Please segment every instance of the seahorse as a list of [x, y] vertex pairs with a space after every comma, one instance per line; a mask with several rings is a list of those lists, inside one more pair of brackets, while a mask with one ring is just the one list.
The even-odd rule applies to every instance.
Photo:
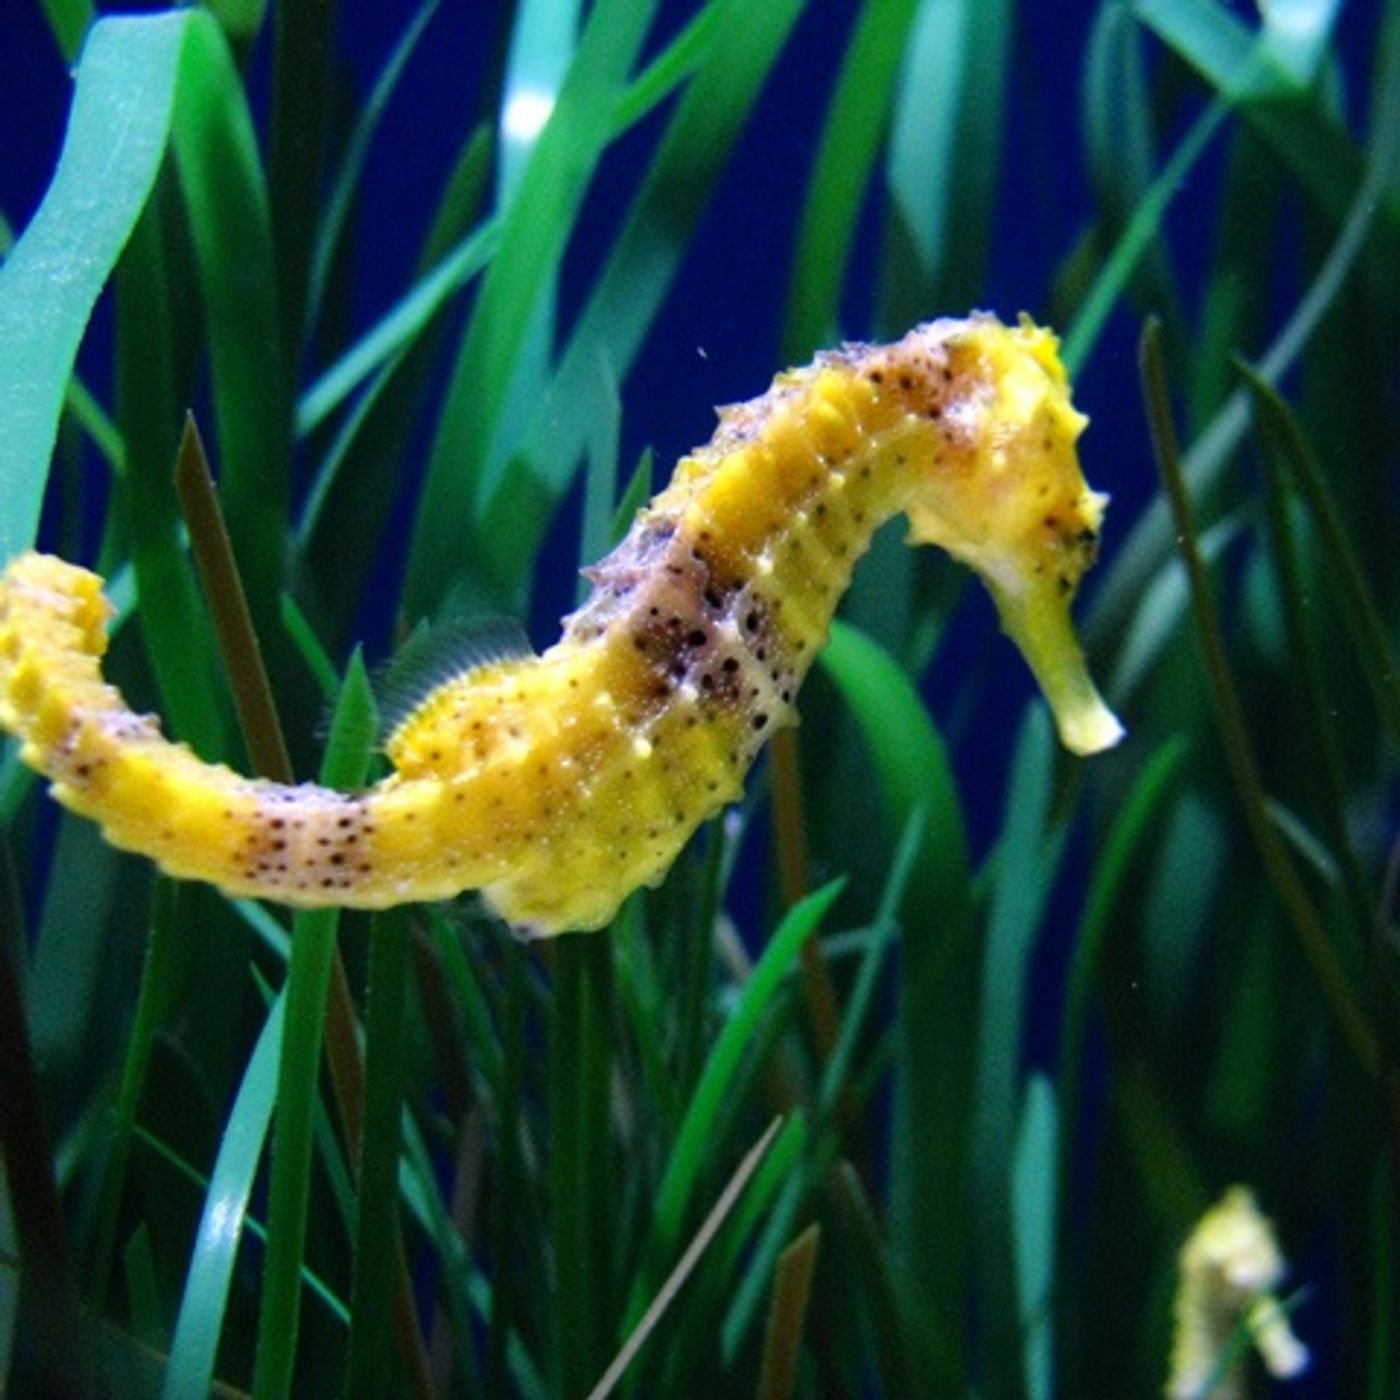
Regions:
[[593, 589], [544, 654], [480, 660], [428, 689], [385, 740], [392, 775], [361, 793], [249, 779], [164, 737], [156, 718], [136, 715], [101, 673], [109, 608], [96, 575], [54, 557], [29, 552], [11, 562], [0, 581], [0, 724], [21, 740], [20, 754], [65, 806], [98, 822], [110, 843], [149, 856], [167, 873], [292, 906], [382, 907], [476, 891], [518, 931], [540, 935], [605, 926], [630, 891], [660, 881], [695, 828], [736, 797], [764, 742], [795, 718], [794, 700], [858, 560], [881, 523], [903, 511], [912, 543], [936, 543], [979, 573], [1048, 700], [1065, 746], [1084, 755], [1116, 743], [1123, 729], [1093, 688], [1068, 613], [1080, 576], [1094, 559], [1106, 497], [1085, 485], [1074, 444], [1088, 421], [1074, 409], [1054, 335], [1023, 316], [1014, 328], [978, 313], [922, 324], [893, 344], [848, 344], [778, 377], [759, 399], [722, 409], [712, 441], [687, 455], [611, 554], [585, 572]]

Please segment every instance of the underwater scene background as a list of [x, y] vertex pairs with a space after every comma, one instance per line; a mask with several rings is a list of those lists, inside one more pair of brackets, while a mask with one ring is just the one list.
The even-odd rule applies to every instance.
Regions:
[[[1397, 260], [1400, 249], [1400, 6], [1331, 0], [1116, 0], [1053, 7], [967, 0], [553, 0], [293, 5], [235, 0], [113, 24], [84, 0], [20, 0], [0, 11], [0, 556], [37, 546], [103, 573], [117, 607], [107, 669], [129, 697], [205, 758], [257, 770], [353, 787], [376, 775], [373, 674], [423, 619], [518, 617], [539, 647], [581, 598], [579, 578], [730, 404], [825, 348], [979, 308], [1052, 326], [1089, 429], [1077, 443], [1087, 479], [1113, 498], [1075, 612], [1092, 671], [1129, 732], [1092, 760], [1061, 754], [1034, 685], [971, 573], [884, 530], [856, 571], [833, 638], [744, 794], [603, 932], [522, 945], [472, 897], [377, 914], [282, 910], [166, 879], [51, 802], [8, 740], [0, 753], [0, 1155], [0, 1388], [19, 1394], [1016, 1395], [1400, 1395], [1397, 739]], [[262, 708], [224, 584], [193, 562], [221, 534], [200, 484], [206, 458], [268, 676]]]

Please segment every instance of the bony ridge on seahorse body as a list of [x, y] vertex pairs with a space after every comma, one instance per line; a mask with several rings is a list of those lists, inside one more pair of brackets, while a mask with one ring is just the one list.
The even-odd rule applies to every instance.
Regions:
[[1054, 335], [1024, 319], [1014, 328], [979, 314], [923, 324], [892, 345], [848, 345], [778, 377], [761, 398], [722, 410], [713, 440], [680, 461], [670, 485], [640, 512], [621, 545], [587, 572], [593, 592], [545, 654], [479, 663], [429, 690], [386, 740], [394, 774], [358, 794], [249, 779], [164, 738], [154, 718], [136, 716], [101, 674], [109, 610], [97, 576], [51, 556], [24, 554], [0, 578], [0, 724], [20, 738], [22, 759], [50, 780], [57, 800], [100, 823], [108, 841], [151, 857], [168, 873], [295, 906], [383, 907], [476, 889], [516, 928], [543, 934], [603, 926], [634, 887], [659, 881], [695, 827], [736, 796], [763, 742], [794, 717], [793, 701], [859, 557], [882, 522], [903, 511], [913, 543], [936, 543], [980, 573], [1045, 694], [1065, 745], [1083, 755], [1114, 744], [1123, 731], [1090, 682], [1068, 615], [1079, 577], [1093, 560], [1105, 498], [1086, 487], [1074, 445], [1086, 421], [1072, 406]]

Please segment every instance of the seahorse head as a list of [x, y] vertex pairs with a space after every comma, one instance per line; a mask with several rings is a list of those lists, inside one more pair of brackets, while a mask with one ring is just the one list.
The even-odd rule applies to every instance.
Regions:
[[1070, 606], [1081, 577], [1094, 560], [1107, 497], [1087, 486], [1075, 446], [1088, 420], [1074, 408], [1055, 335], [1025, 319], [1010, 328], [991, 317], [976, 316], [964, 322], [933, 322], [906, 336], [907, 362], [919, 366], [905, 392], [926, 396], [921, 415], [930, 422], [927, 459], [920, 463], [908, 508], [912, 542], [937, 544], [976, 570], [992, 593], [1004, 628], [1022, 651], [1051, 705], [1064, 743], [1077, 753], [1094, 752], [1114, 744], [1124, 731], [1090, 681], [1070, 620]]

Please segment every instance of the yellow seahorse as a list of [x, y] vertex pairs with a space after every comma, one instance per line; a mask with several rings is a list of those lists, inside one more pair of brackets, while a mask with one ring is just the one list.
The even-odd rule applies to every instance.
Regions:
[[879, 524], [903, 510], [912, 542], [938, 544], [981, 574], [1052, 707], [1064, 744], [1082, 754], [1112, 745], [1123, 731], [1090, 682], [1068, 618], [1071, 596], [1094, 555], [1105, 498], [1086, 487], [1074, 447], [1086, 421], [1072, 406], [1054, 335], [1024, 319], [1012, 329], [983, 314], [923, 324], [892, 345], [848, 345], [778, 378], [762, 398], [723, 410], [712, 442], [682, 459], [669, 486], [640, 512], [624, 541], [588, 573], [593, 592], [544, 655], [479, 663], [428, 691], [386, 741], [393, 775], [360, 794], [248, 779], [164, 738], [155, 719], [136, 715], [100, 672], [109, 610], [97, 576], [51, 556], [24, 554], [0, 578], [0, 724], [21, 739], [21, 759], [50, 780], [57, 800], [98, 822], [111, 843], [151, 856], [168, 873], [295, 906], [383, 907], [476, 889], [515, 927], [540, 935], [603, 926], [633, 888], [660, 880], [695, 827], [736, 796], [763, 742], [794, 717], [793, 701], [857, 561]]

